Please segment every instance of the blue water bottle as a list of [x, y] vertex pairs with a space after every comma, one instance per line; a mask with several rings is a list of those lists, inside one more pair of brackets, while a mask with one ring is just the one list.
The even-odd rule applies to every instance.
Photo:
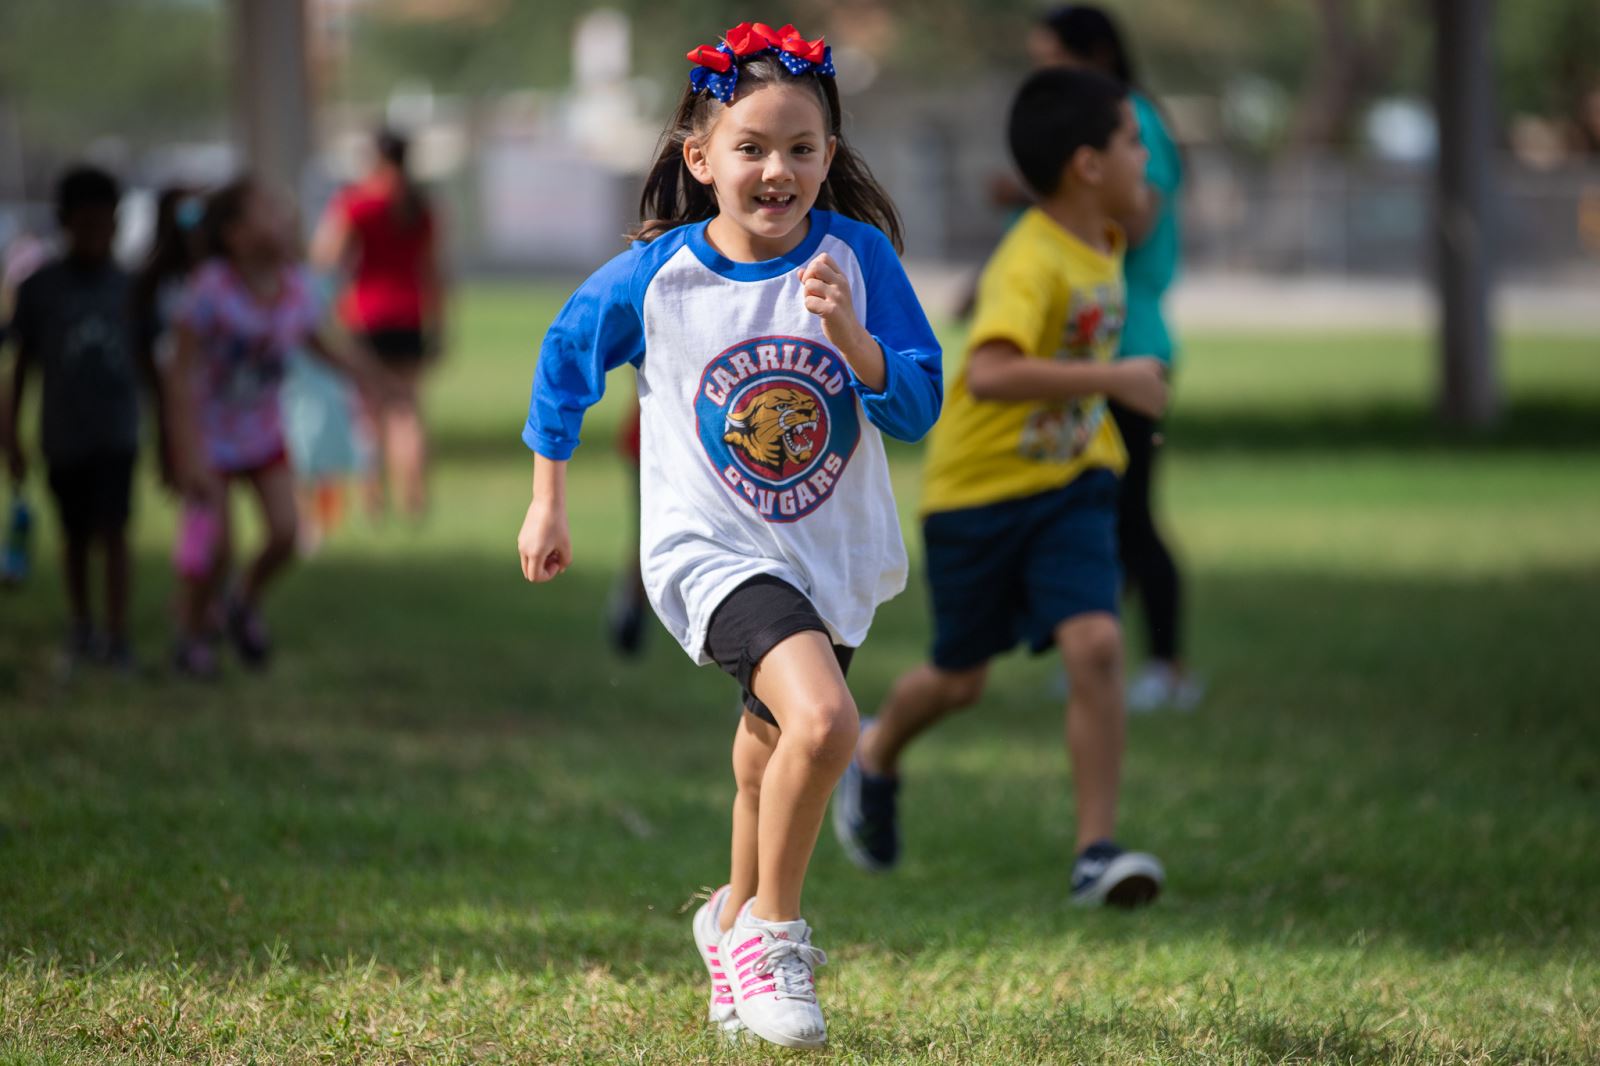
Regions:
[[0, 565], [0, 576], [6, 583], [19, 584], [26, 579], [29, 569], [29, 543], [31, 534], [32, 514], [19, 488], [14, 490], [7, 531], [3, 561]]

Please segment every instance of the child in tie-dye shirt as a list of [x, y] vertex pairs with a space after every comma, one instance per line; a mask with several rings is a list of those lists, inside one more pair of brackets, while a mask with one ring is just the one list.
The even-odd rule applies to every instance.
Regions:
[[[187, 499], [180, 546], [184, 584], [177, 666], [187, 674], [209, 677], [217, 669], [208, 631], [220, 605], [231, 639], [246, 666], [264, 666], [271, 648], [259, 611], [263, 589], [293, 557], [297, 526], [293, 476], [289, 467], [279, 393], [291, 350], [300, 345], [367, 384], [376, 378], [370, 355], [320, 332], [316, 304], [304, 272], [292, 261], [292, 222], [287, 203], [249, 178], [240, 178], [210, 197], [204, 224], [210, 258], [192, 277], [178, 310], [175, 360], [166, 377], [174, 423], [175, 464]], [[235, 480], [248, 481], [260, 505], [267, 540], [238, 583], [223, 597], [230, 542], [226, 488]]]

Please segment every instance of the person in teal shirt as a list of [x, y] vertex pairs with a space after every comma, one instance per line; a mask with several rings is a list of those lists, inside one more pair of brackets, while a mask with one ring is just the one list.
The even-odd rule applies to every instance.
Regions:
[[[1128, 85], [1149, 159], [1145, 176], [1152, 192], [1142, 217], [1123, 219], [1129, 247], [1125, 260], [1126, 315], [1120, 349], [1121, 357], [1154, 356], [1167, 364], [1170, 376], [1176, 350], [1162, 310], [1162, 298], [1177, 274], [1181, 254], [1178, 205], [1183, 178], [1183, 158], [1158, 107], [1140, 87], [1128, 49], [1115, 22], [1101, 7], [1085, 4], [1069, 4], [1049, 11], [1037, 22], [1028, 40], [1029, 53], [1036, 66], [1061, 65], [1092, 69]], [[1149, 658], [1127, 689], [1127, 707], [1133, 711], [1149, 711], [1167, 707], [1191, 711], [1204, 695], [1201, 683], [1185, 669], [1181, 654], [1182, 578], [1151, 513], [1150, 491], [1160, 423], [1113, 403], [1111, 409], [1130, 458], [1120, 493], [1119, 547], [1127, 584], [1141, 597]]]

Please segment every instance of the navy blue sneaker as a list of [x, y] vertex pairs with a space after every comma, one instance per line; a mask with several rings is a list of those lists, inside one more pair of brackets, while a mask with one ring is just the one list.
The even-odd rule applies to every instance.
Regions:
[[[900, 847], [896, 810], [899, 781], [897, 777], [873, 774], [863, 770], [857, 757], [851, 761], [835, 792], [833, 807], [833, 824], [837, 838], [853, 863], [868, 872], [885, 872], [898, 862]], [[871, 719], [862, 721], [862, 733], [871, 727]]]
[[1101, 840], [1091, 844], [1079, 854], [1073, 868], [1071, 886], [1072, 903], [1082, 906], [1108, 905], [1131, 908], [1149, 903], [1157, 897], [1164, 882], [1164, 871], [1159, 861], [1151, 854], [1126, 851], [1110, 840]]
[[268, 664], [271, 654], [271, 643], [264, 623], [256, 610], [239, 600], [235, 600], [229, 605], [227, 617], [227, 629], [241, 660], [247, 668], [259, 670]]

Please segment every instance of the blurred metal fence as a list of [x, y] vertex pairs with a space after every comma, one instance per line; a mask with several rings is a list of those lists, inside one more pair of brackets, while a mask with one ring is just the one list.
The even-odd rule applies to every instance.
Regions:
[[[640, 111], [631, 138], [608, 140], [600, 153], [583, 143], [582, 131], [593, 126], [568, 94], [519, 93], [500, 101], [440, 102], [432, 128], [421, 131], [421, 157], [445, 160], [426, 175], [445, 209], [454, 262], [461, 272], [540, 270], [571, 274], [590, 269], [622, 247], [621, 234], [631, 227], [655, 127]], [[1190, 144], [1185, 147], [1188, 175], [1182, 206], [1186, 271], [1283, 276], [1420, 277], [1430, 272], [1431, 163], [1399, 164], [1330, 155], [1300, 160], [1263, 160], [1214, 144]], [[1010, 83], [997, 79], [961, 87], [897, 91], [885, 85], [847, 99], [846, 132], [889, 190], [906, 221], [907, 255], [922, 261], [975, 265], [987, 256], [1015, 213], [992, 202], [994, 180], [1011, 172], [1003, 129]], [[1600, 273], [1600, 160], [1536, 171], [1507, 157], [1497, 167], [1499, 273], [1507, 279], [1591, 278]], [[132, 188], [122, 249], [134, 255], [148, 231], [151, 187], [180, 174], [205, 184], [229, 173], [232, 153], [224, 143], [174, 144], [112, 161]], [[324, 114], [324, 132], [339, 132], [300, 190], [308, 223], [335, 186], [335, 172], [350, 172], [351, 144], [364, 141], [368, 121]], [[50, 212], [37, 187], [30, 204], [0, 201], [0, 248], [24, 229], [49, 230]]]
[[[1431, 253], [1432, 161], [1402, 164], [1328, 154], [1289, 160], [1264, 160], [1215, 144], [1192, 144], [1185, 147], [1188, 176], [1181, 208], [1187, 269], [1371, 277], [1419, 275], [1428, 271]], [[909, 95], [870, 94], [851, 109], [849, 133], [890, 190], [907, 220], [909, 252], [920, 257], [957, 261], [981, 261], [1007, 224], [1008, 212], [993, 205], [988, 192], [995, 176], [1010, 172], [1004, 137], [1005, 89], [992, 84], [981, 89]], [[1499, 199], [1495, 233], [1502, 274], [1526, 277], [1600, 269], [1600, 160], [1536, 171], [1508, 156], [1500, 159], [1495, 179]]]

